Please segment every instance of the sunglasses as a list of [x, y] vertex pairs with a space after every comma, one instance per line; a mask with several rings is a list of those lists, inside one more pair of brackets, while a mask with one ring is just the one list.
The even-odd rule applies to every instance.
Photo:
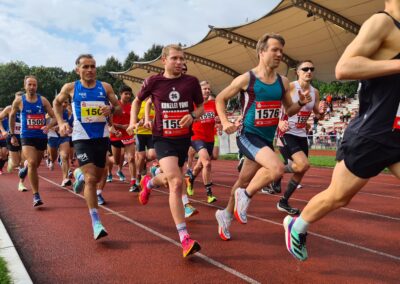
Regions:
[[315, 68], [313, 67], [305, 67], [300, 69], [303, 70], [301, 71], [308, 72], [309, 71], [314, 72]]

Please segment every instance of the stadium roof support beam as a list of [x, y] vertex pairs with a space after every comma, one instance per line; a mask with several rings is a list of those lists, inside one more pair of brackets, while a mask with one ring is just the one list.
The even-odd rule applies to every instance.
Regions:
[[197, 55], [185, 52], [185, 56], [186, 60], [189, 60], [206, 66], [217, 70], [225, 73], [233, 77], [236, 77], [240, 75], [240, 73], [224, 65], [208, 59]]
[[[216, 28], [213, 26], [209, 26], [209, 28], [215, 32], [218, 37], [221, 37], [240, 44], [246, 47], [250, 47], [251, 48], [256, 49], [257, 41], [239, 34], [230, 31], [226, 29], [220, 28]], [[285, 54], [284, 53], [282, 60], [282, 61], [286, 63], [289, 68], [292, 68], [296, 66], [297, 62], [297, 61]]]
[[142, 84], [144, 80], [138, 77], [133, 76], [121, 73], [113, 72], [109, 72], [113, 77], [118, 79], [130, 81], [137, 83]]
[[359, 25], [337, 13], [331, 10], [312, 1], [306, 0], [292, 0], [293, 5], [299, 8], [308, 12], [307, 17], [316, 16], [322, 18], [324, 21], [328, 21], [344, 29], [345, 30], [354, 34], [358, 34], [360, 27]]

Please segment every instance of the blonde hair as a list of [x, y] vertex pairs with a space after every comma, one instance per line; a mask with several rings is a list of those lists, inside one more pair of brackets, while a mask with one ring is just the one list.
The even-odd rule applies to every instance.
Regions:
[[183, 51], [182, 47], [180, 45], [176, 44], [172, 44], [165, 46], [162, 50], [161, 57], [165, 57], [164, 58], [168, 56], [171, 49], [178, 51]]

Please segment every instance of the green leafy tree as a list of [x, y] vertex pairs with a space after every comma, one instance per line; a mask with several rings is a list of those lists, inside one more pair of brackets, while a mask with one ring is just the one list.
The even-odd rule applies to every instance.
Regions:
[[125, 71], [131, 68], [133, 62], [139, 61], [139, 56], [133, 51], [131, 51], [128, 55], [123, 64], [123, 70]]
[[23, 84], [25, 75], [29, 74], [29, 67], [24, 62], [18, 61], [14, 61], [16, 62], [12, 62], [4, 64], [0, 64], [0, 106], [10, 105], [14, 99], [14, 96], [17, 91], [23, 90]]
[[141, 58], [141, 61], [151, 61], [158, 58], [161, 54], [163, 46], [161, 45], [159, 45], [153, 44], [152, 47], [147, 50], [144, 54], [143, 58]]

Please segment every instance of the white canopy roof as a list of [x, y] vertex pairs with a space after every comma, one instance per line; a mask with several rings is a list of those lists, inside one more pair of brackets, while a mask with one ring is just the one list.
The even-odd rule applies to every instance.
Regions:
[[[259, 19], [241, 26], [231, 27], [216, 27], [210, 26], [210, 31], [200, 42], [184, 49], [188, 68], [188, 74], [194, 75], [200, 80], [206, 80], [210, 82], [214, 93], [218, 93], [231, 82], [234, 77], [247, 71], [256, 66], [258, 62], [255, 47], [259, 37], [268, 31], [280, 34], [285, 38], [284, 59], [278, 70], [282, 74], [294, 79], [294, 67], [297, 61], [311, 59], [316, 67], [315, 77], [320, 80], [328, 82], [334, 80], [334, 68], [341, 54], [358, 32], [362, 23], [374, 13], [384, 9], [384, 0], [316, 0], [312, 1], [304, 0], [283, 0], [270, 12]], [[129, 70], [122, 72], [109, 72], [115, 77], [123, 79], [124, 83], [132, 87], [134, 92], [138, 92], [144, 78], [162, 71], [163, 67], [160, 58], [150, 62], [135, 62]]]

